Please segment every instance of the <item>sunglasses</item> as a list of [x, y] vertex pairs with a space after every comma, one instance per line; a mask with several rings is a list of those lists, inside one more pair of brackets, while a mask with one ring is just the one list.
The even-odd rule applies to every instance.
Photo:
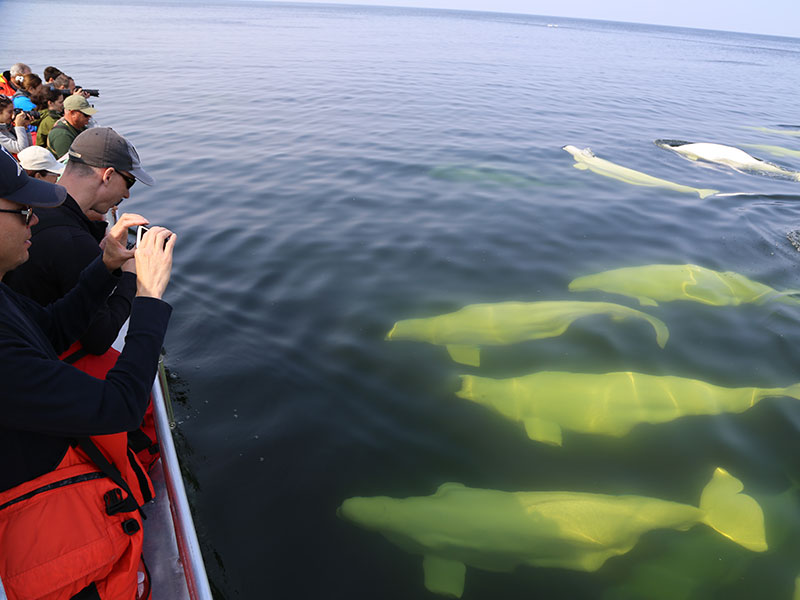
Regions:
[[26, 226], [28, 225], [34, 213], [32, 207], [28, 207], [27, 209], [0, 209], [0, 212], [5, 213], [10, 213], [22, 215], [24, 216], [24, 221]]
[[116, 173], [118, 173], [124, 180], [128, 189], [129, 189], [136, 183], [136, 179], [135, 178], [120, 171], [116, 169], [114, 169]]

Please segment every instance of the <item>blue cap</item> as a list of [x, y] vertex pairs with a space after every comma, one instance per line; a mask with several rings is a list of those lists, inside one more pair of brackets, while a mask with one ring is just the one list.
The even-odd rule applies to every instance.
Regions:
[[38, 179], [29, 177], [22, 167], [8, 152], [5, 148], [0, 147], [0, 197], [26, 206], [39, 207], [53, 207], [62, 204], [66, 197], [68, 191], [63, 186], [57, 185]]

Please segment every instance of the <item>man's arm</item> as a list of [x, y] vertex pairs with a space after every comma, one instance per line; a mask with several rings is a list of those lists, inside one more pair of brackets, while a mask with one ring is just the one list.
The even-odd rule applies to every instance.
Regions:
[[62, 436], [100, 435], [135, 429], [141, 423], [148, 401], [149, 393], [157, 368], [158, 359], [171, 309], [167, 303], [153, 298], [142, 298], [135, 301], [126, 345], [114, 368], [110, 370], [105, 380], [97, 379], [47, 355], [46, 351], [7, 331], [0, 331], [0, 378], [3, 382], [3, 422], [5, 427]]
[[63, 297], [49, 306], [43, 308], [33, 301], [20, 295], [16, 295], [16, 303], [23, 308], [27, 315], [40, 327], [52, 344], [57, 353], [61, 353], [83, 334], [99, 309], [104, 306], [108, 296], [115, 287], [119, 279], [108, 270], [101, 257], [98, 257], [83, 270], [78, 279], [78, 283]]

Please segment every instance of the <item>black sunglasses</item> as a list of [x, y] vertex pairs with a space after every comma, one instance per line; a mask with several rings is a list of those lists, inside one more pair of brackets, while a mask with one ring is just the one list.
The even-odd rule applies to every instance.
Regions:
[[27, 209], [0, 209], [0, 212], [5, 213], [10, 213], [22, 215], [24, 216], [25, 225], [28, 225], [34, 213], [32, 207], [28, 207]]
[[114, 169], [125, 181], [127, 188], [129, 189], [136, 183], [136, 179], [135, 178], [120, 171], [116, 169]]

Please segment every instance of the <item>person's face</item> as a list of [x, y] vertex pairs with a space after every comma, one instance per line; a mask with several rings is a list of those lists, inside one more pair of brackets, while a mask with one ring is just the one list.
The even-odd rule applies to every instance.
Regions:
[[90, 212], [86, 215], [93, 220], [99, 220], [114, 206], [116, 206], [126, 199], [130, 197], [129, 188], [127, 184], [126, 177], [133, 179], [128, 173], [119, 172], [113, 168], [108, 167], [100, 171], [101, 175], [101, 184], [96, 192], [95, 201], [90, 208]]
[[48, 172], [44, 175], [37, 173], [34, 174], [34, 178], [41, 179], [50, 183], [55, 184], [59, 178], [59, 174], [50, 172]]
[[69, 117], [67, 120], [77, 129], [80, 131], [86, 128], [88, 124], [90, 116], [78, 110], [74, 110], [72, 111], [68, 111]]
[[[38, 217], [34, 214], [28, 224], [25, 223], [25, 216], [20, 214], [0, 212], [0, 278], [7, 272], [17, 267], [27, 261], [31, 235], [30, 227], [38, 223]], [[9, 210], [23, 210], [28, 207], [0, 197], [0, 209]]]
[[48, 107], [52, 110], [54, 110], [59, 113], [63, 113], [64, 109], [64, 96], [59, 94], [59, 97], [54, 101], [48, 103]]
[[10, 125], [13, 121], [13, 112], [14, 108], [12, 104], [10, 104], [0, 111], [0, 123]]

